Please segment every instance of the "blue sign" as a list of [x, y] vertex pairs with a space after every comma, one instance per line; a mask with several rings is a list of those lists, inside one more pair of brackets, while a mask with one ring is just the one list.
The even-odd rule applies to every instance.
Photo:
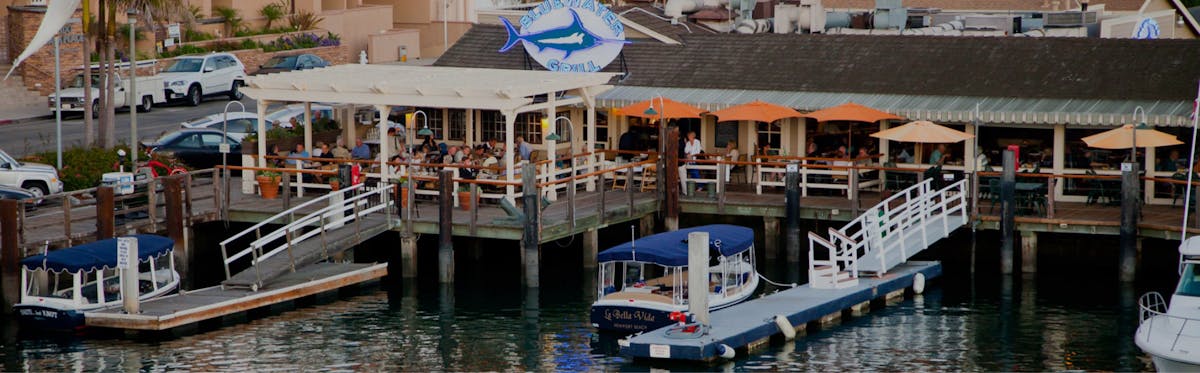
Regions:
[[616, 59], [624, 44], [630, 43], [625, 40], [623, 26], [617, 16], [606, 6], [595, 0], [546, 0], [520, 18], [520, 32], [506, 18], [500, 17], [508, 33], [508, 40], [499, 52], [507, 52], [520, 41], [529, 55], [549, 70], [567, 72], [597, 72]]

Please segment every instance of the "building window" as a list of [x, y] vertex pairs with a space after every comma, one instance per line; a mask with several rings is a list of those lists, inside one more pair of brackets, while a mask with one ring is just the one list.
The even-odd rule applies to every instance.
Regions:
[[449, 112], [449, 140], [458, 140], [460, 141], [465, 140], [466, 131], [468, 126], [466, 122], [466, 111], [459, 109], [451, 109]]
[[[433, 138], [439, 140], [445, 140], [444, 133], [445, 132], [443, 116], [444, 110], [439, 108], [420, 108], [418, 109], [428, 117], [428, 126], [433, 132]], [[415, 125], [419, 131], [426, 124], [419, 114], [413, 119], [416, 121]]]
[[767, 146], [773, 150], [779, 150], [781, 147], [781, 127], [778, 120], [770, 123], [758, 122], [757, 125], [758, 134], [757, 147]]
[[505, 121], [503, 115], [498, 111], [481, 111], [480, 120], [481, 124], [480, 133], [482, 137], [481, 140], [486, 141], [494, 139], [498, 142], [503, 143], [505, 140]]
[[[573, 128], [570, 128], [573, 122], [568, 122], [571, 117], [569, 111], [556, 112], [555, 122], [549, 123], [551, 126], [551, 132], [556, 133], [561, 137], [559, 143], [571, 142], [572, 136], [577, 129]], [[559, 117], [565, 118], [567, 119], [558, 119]]]
[[544, 114], [536, 112], [519, 113], [514, 124], [516, 136], [523, 136], [526, 141], [531, 144], [542, 144], [542, 137], [541, 120]]

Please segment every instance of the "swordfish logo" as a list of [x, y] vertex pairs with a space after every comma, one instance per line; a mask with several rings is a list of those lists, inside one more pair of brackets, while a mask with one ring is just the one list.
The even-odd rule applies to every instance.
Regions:
[[507, 52], [521, 42], [529, 55], [549, 70], [568, 72], [592, 72], [599, 71], [619, 54], [622, 46], [628, 43], [624, 38], [623, 26], [616, 15], [603, 5], [593, 0], [547, 0], [520, 18], [521, 31], [505, 18], [501, 17], [509, 38], [499, 52]]

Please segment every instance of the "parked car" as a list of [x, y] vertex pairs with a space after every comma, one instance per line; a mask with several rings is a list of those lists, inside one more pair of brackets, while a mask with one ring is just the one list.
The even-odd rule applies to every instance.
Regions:
[[206, 129], [184, 129], [168, 133], [153, 142], [144, 142], [142, 146], [159, 154], [173, 157], [179, 161], [195, 169], [206, 169], [222, 163], [222, 155], [219, 150], [224, 137], [230, 146], [228, 157], [230, 161], [240, 162], [241, 150], [241, 142], [232, 136], [222, 136], [222, 130], [204, 128]]
[[259, 66], [259, 70], [255, 74], [265, 74], [325, 67], [329, 66], [328, 62], [313, 54], [298, 54], [292, 55], [275, 56], [269, 59], [264, 64]]
[[[0, 185], [0, 200], [4, 200], [6, 199], [22, 201], [27, 200], [33, 200], [37, 198], [34, 194], [26, 190], [19, 188]], [[35, 208], [35, 204], [27, 204], [26, 207], [27, 210]]]
[[[61, 91], [61, 104], [56, 94], [51, 94], [48, 98], [48, 105], [52, 114], [56, 110], [60, 110], [64, 113], [83, 113], [86, 106], [84, 102], [85, 92], [83, 75], [79, 74], [74, 77], [69, 85]], [[166, 99], [163, 91], [158, 88], [163, 85], [161, 76], [138, 76], [136, 85], [137, 93], [134, 103], [138, 112], [148, 112], [152, 110], [153, 105], [165, 103]], [[127, 91], [130, 87], [127, 77], [117, 74], [113, 82], [117, 93], [114, 97], [114, 107], [119, 108], [127, 108], [129, 104]], [[102, 74], [92, 74], [90, 91], [92, 99], [93, 117], [98, 116], [98, 97], [104, 82]]]
[[45, 195], [63, 192], [63, 184], [55, 168], [49, 165], [27, 162], [20, 162], [0, 149], [0, 185], [21, 188], [33, 194], [33, 198], [39, 199]]
[[[227, 133], [230, 137], [239, 141], [243, 140], [246, 136], [257, 131], [258, 120], [256, 113], [246, 112], [228, 112], [228, 120]], [[225, 113], [218, 113], [189, 120], [182, 123], [181, 127], [185, 129], [213, 129], [219, 132], [225, 127]], [[267, 130], [273, 128], [268, 121]]]
[[214, 53], [206, 55], [182, 56], [176, 58], [174, 62], [160, 74], [163, 79], [164, 90], [168, 99], [184, 99], [190, 106], [198, 106], [206, 95], [226, 94], [231, 100], [239, 100], [244, 96], [238, 89], [243, 85], [246, 76], [245, 67], [237, 57], [229, 53]]

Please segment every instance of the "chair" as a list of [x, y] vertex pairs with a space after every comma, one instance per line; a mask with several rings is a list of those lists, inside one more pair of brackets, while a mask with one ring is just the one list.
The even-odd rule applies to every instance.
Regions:
[[1000, 180], [996, 178], [992, 178], [988, 180], [988, 193], [991, 204], [989, 208], [989, 214], [994, 210], [995, 205], [1001, 201], [1000, 191], [1001, 187], [1000, 184]]
[[640, 191], [644, 192], [650, 190], [656, 190], [657, 175], [657, 171], [656, 166], [648, 165], [643, 168], [643, 171], [641, 177], [641, 187]]
[[[735, 179], [741, 179], [742, 183], [746, 183], [747, 181], [744, 165], [738, 164], [728, 168], [730, 182]], [[747, 154], [741, 154], [734, 160], [740, 162], [745, 162], [747, 158]]]
[[[1087, 183], [1083, 183], [1088, 192], [1086, 204], [1100, 203], [1101, 198], [1106, 197], [1106, 193], [1104, 191], [1104, 184], [1097, 179], [1087, 179]], [[1084, 174], [1091, 176], [1097, 176], [1097, 173], [1092, 169], [1087, 169]]]

